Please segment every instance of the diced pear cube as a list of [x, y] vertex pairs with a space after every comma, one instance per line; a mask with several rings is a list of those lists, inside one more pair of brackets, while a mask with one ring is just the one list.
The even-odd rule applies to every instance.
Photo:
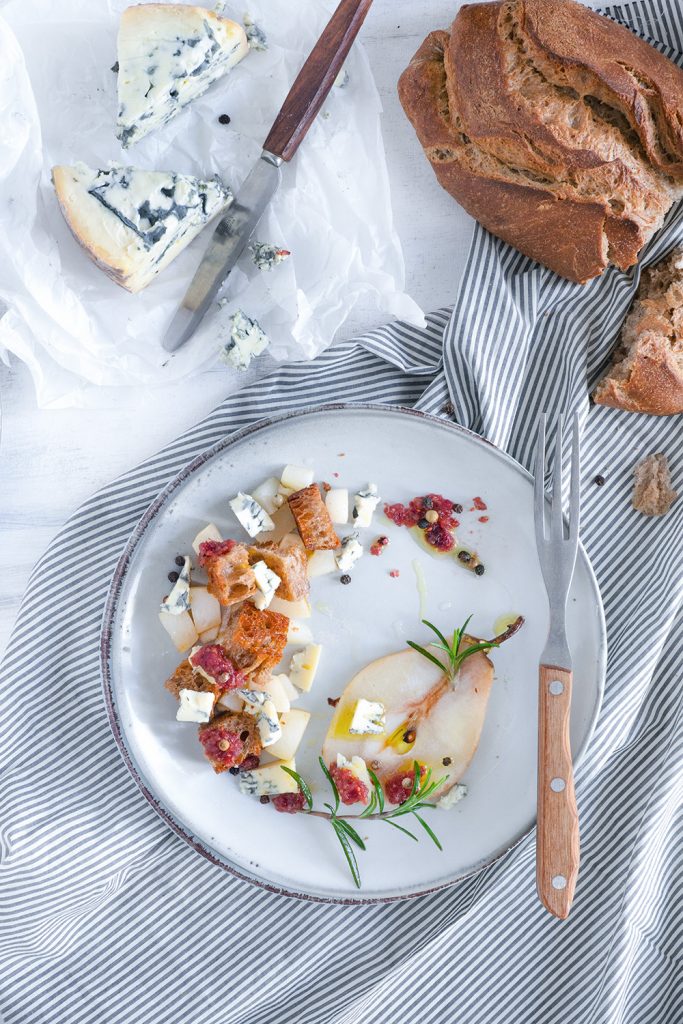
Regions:
[[330, 549], [322, 549], [313, 552], [308, 559], [307, 567], [307, 571], [309, 579], [332, 573], [337, 571], [335, 551]]
[[280, 723], [282, 734], [280, 738], [268, 748], [268, 753], [282, 759], [289, 759], [293, 758], [301, 742], [311, 716], [308, 712], [298, 709], [293, 709], [283, 716]]
[[266, 681], [257, 683], [253, 681], [250, 685], [251, 689], [260, 691], [268, 694], [278, 714], [282, 714], [290, 711], [290, 701], [283, 683], [283, 679], [287, 679], [287, 676], [272, 676]]
[[201, 544], [207, 541], [216, 541], [220, 542], [223, 539], [219, 530], [213, 523], [210, 523], [196, 535], [192, 543], [192, 547], [197, 555], [199, 553], [199, 549]]
[[292, 465], [286, 465], [281, 475], [281, 483], [283, 489], [292, 493], [310, 486], [314, 480], [314, 470], [307, 467], [303, 467]]
[[282, 500], [278, 500], [278, 489], [280, 482], [277, 478], [271, 477], [265, 481], [252, 491], [253, 498], [272, 516], [282, 505]]
[[161, 611], [158, 616], [162, 625], [171, 638], [177, 650], [182, 653], [192, 647], [198, 639], [197, 631], [189, 612], [183, 612], [179, 615]]
[[331, 489], [326, 495], [325, 501], [328, 513], [333, 524], [342, 525], [348, 523], [349, 517], [349, 494], [348, 489]]
[[309, 601], [305, 598], [295, 601], [286, 601], [276, 597], [273, 598], [269, 607], [270, 610], [284, 615], [290, 618], [310, 618], [311, 614], [311, 606]]
[[208, 590], [205, 586], [191, 586], [190, 591], [190, 609], [195, 626], [200, 637], [205, 632], [218, 627], [221, 621], [221, 607], [218, 601]]

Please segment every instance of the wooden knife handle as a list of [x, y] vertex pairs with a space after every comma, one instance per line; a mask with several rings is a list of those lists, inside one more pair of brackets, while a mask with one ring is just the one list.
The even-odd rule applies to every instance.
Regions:
[[288, 161], [293, 157], [318, 113], [336, 79], [371, 6], [372, 0], [342, 0], [298, 75], [276, 119], [264, 144], [264, 149]]
[[579, 823], [575, 795], [569, 729], [572, 681], [572, 672], [552, 666], [541, 665], [539, 675], [538, 789], [537, 794], [537, 843], [536, 847], [537, 891], [544, 906], [556, 917], [564, 920], [568, 915], [572, 904], [579, 868]]

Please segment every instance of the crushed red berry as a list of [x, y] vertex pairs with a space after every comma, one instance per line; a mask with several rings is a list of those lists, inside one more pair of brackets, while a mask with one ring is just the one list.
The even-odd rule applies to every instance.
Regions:
[[481, 516], [478, 521], [482, 523], [486, 523], [489, 521], [489, 517], [487, 516]]
[[397, 569], [393, 569], [395, 570], [391, 570], [389, 574], [391, 578], [398, 578], [400, 575], [400, 571]]
[[279, 794], [271, 798], [271, 802], [278, 812], [293, 814], [302, 811], [306, 803], [304, 795], [301, 791], [294, 793]]
[[222, 726], [209, 726], [200, 727], [199, 734], [199, 739], [209, 760], [227, 768], [238, 765], [242, 761], [243, 743], [237, 734]]
[[353, 773], [349, 767], [340, 767], [335, 764], [331, 764], [329, 769], [338, 791], [342, 803], [346, 805], [357, 803], [367, 803], [369, 796], [369, 791], [367, 785]]
[[199, 565], [203, 567], [209, 562], [216, 558], [229, 553], [235, 546], [236, 542], [232, 540], [227, 540], [223, 541], [205, 541], [200, 544], [198, 556]]
[[[393, 775], [386, 781], [384, 786], [386, 798], [390, 803], [397, 804], [402, 804], [407, 800], [411, 793], [415, 777], [414, 768], [408, 770], [400, 771]], [[420, 781], [424, 777], [425, 771], [424, 766], [420, 766]]]
[[483, 501], [481, 497], [474, 497], [473, 502], [474, 508], [481, 511], [487, 510], [487, 504]]
[[370, 551], [372, 555], [379, 556], [382, 552], [383, 548], [387, 546], [389, 542], [388, 538], [385, 536], [381, 536], [370, 546]]
[[[407, 506], [400, 503], [385, 505], [384, 511], [387, 517], [397, 525], [407, 526], [408, 528], [417, 527], [423, 530], [426, 542], [439, 551], [451, 551], [455, 542], [453, 533], [459, 524], [453, 515], [455, 508], [462, 508], [440, 494], [431, 493], [413, 498]], [[439, 517], [435, 522], [431, 521], [434, 512]], [[426, 513], [430, 513], [430, 519], [426, 518]]]
[[190, 656], [189, 660], [193, 669], [200, 669], [214, 680], [221, 691], [231, 690], [247, 685], [244, 675], [237, 669], [224, 650], [219, 644], [206, 644]]
[[254, 770], [260, 766], [260, 758], [255, 754], [251, 754], [246, 756], [238, 767], [238, 772], [245, 772]]
[[336, 708], [339, 703], [340, 699], [339, 697], [335, 698], [332, 698], [328, 697], [327, 700], [328, 705], [334, 708]]
[[425, 538], [430, 545], [440, 551], [445, 552], [449, 551], [454, 547], [455, 541], [453, 534], [444, 529], [438, 522], [429, 527], [425, 532]]

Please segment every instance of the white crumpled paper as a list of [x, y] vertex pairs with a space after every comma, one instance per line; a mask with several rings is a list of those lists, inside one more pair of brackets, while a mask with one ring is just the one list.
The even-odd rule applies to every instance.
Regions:
[[[129, 295], [94, 266], [71, 235], [61, 215], [50, 181], [51, 166], [80, 160], [96, 168], [112, 162], [208, 177], [218, 173], [235, 191], [258, 156], [272, 122], [299, 69], [335, 7], [331, 0], [256, 0], [223, 5], [225, 14], [241, 21], [246, 12], [268, 33], [269, 50], [254, 52], [164, 128], [124, 152], [113, 134], [116, 114], [116, 32], [125, 0], [8, 0], [0, 10], [0, 297], [8, 309], [0, 322], [0, 345], [29, 364], [40, 405], [79, 405], [87, 385], [156, 385], [176, 381], [214, 364], [229, 330], [228, 317], [238, 307], [259, 320], [271, 339], [270, 354], [278, 360], [310, 359], [328, 345], [360, 296], [373, 297], [381, 311], [414, 323], [423, 323], [421, 310], [402, 290], [405, 269], [393, 224], [387, 172], [379, 122], [380, 102], [364, 51], [356, 44], [347, 62], [348, 85], [334, 88], [295, 159], [284, 169], [283, 184], [254, 237], [290, 249], [293, 257], [270, 272], [258, 271], [245, 255], [222, 291], [229, 301], [213, 310], [194, 339], [170, 360], [159, 343], [211, 234], [204, 231], [142, 294]], [[217, 122], [224, 112], [232, 118], [229, 127]]]

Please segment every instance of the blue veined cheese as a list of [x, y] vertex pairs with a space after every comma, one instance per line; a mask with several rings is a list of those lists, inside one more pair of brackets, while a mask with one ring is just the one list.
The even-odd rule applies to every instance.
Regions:
[[212, 692], [195, 691], [190, 689], [180, 689], [179, 694], [180, 702], [176, 717], [176, 721], [202, 724], [208, 722], [212, 714], [215, 696]]
[[249, 14], [245, 14], [243, 18], [243, 22], [246, 32], [246, 37], [250, 48], [257, 51], [266, 51], [268, 48], [267, 36], [263, 29], [255, 23]]
[[444, 810], [450, 809], [467, 795], [469, 789], [466, 785], [457, 783], [446, 794], [437, 801], [436, 806]]
[[269, 271], [290, 257], [291, 253], [287, 250], [268, 243], [253, 242], [249, 247], [249, 251], [251, 259], [255, 266], [260, 270]]
[[206, 91], [210, 85], [237, 64], [249, 51], [247, 36], [242, 26], [202, 7], [176, 4], [146, 4], [128, 7], [121, 16], [118, 38], [118, 116], [116, 134], [124, 147], [166, 124], [188, 104]]
[[261, 532], [275, 530], [275, 525], [267, 512], [249, 495], [238, 491], [238, 495], [229, 502], [230, 507], [241, 524], [250, 537], [255, 537]]
[[245, 712], [256, 717], [256, 722], [263, 748], [268, 747], [281, 738], [282, 734], [277, 711], [269, 694], [265, 691], [258, 691], [243, 689], [237, 689], [235, 693], [245, 701]]
[[367, 787], [369, 793], [372, 793], [372, 784], [366, 763], [362, 757], [355, 755], [349, 760], [342, 753], [337, 753], [337, 767], [341, 769], [347, 769], [361, 782]]
[[261, 560], [253, 564], [252, 568], [259, 592], [253, 596], [252, 600], [255, 606], [260, 610], [265, 610], [270, 604], [281, 582], [281, 578], [267, 566], [265, 562]]
[[358, 533], [354, 532], [342, 540], [342, 548], [340, 553], [336, 557], [336, 563], [339, 570], [344, 573], [349, 572], [356, 562], [362, 557], [364, 550], [358, 539]]
[[362, 698], [356, 702], [349, 731], [351, 734], [364, 735], [379, 735], [385, 732], [385, 707], [381, 702], [369, 701]]
[[160, 611], [175, 615], [179, 615], [190, 610], [190, 585], [191, 565], [190, 558], [185, 555], [183, 566], [179, 573], [178, 579], [169, 594], [162, 602], [160, 607]]
[[238, 370], [247, 370], [253, 358], [262, 353], [269, 344], [269, 339], [256, 320], [249, 318], [242, 310], [237, 310], [230, 318], [231, 328], [230, 337], [225, 345], [221, 355], [223, 360]]
[[370, 483], [355, 495], [353, 514], [354, 525], [361, 528], [366, 528], [370, 526], [372, 522], [372, 518], [377, 506], [381, 500], [376, 484]]
[[217, 181], [202, 181], [193, 177], [172, 172], [148, 171], [116, 165], [106, 170], [92, 169], [82, 163], [71, 166], [55, 166], [52, 171], [53, 184], [64, 216], [74, 236], [95, 263], [117, 283], [131, 292], [139, 292], [188, 245], [205, 226], [233, 200], [231, 190]]
[[281, 760], [250, 771], [241, 772], [239, 776], [239, 789], [243, 794], [257, 796], [275, 796], [281, 794], [298, 792], [298, 785], [294, 778], [281, 769], [285, 767], [296, 770], [295, 761], [291, 760]]

